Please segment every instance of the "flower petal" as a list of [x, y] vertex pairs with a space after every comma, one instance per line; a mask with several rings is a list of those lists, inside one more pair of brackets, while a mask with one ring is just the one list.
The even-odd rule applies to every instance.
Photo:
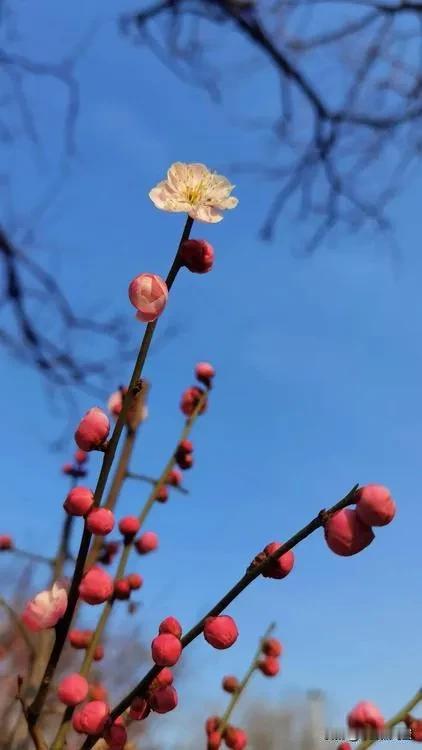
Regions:
[[223, 218], [222, 214], [214, 207], [212, 206], [199, 205], [189, 211], [189, 215], [196, 220], [208, 223], [216, 223], [220, 222]]

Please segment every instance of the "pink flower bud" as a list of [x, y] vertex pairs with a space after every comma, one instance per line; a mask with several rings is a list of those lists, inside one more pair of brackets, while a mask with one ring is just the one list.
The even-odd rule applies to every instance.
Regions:
[[179, 252], [184, 264], [191, 272], [203, 274], [209, 272], [212, 268], [214, 260], [214, 251], [212, 245], [204, 240], [189, 239], [183, 242]]
[[221, 615], [216, 617], [208, 617], [205, 622], [204, 631], [204, 638], [210, 645], [217, 649], [226, 649], [233, 645], [237, 639], [238, 635], [238, 630], [235, 621], [229, 616], [225, 615]]
[[217, 731], [221, 721], [220, 717], [216, 716], [212, 716], [207, 719], [205, 725], [205, 730], [207, 735], [209, 735], [216, 731]]
[[88, 452], [97, 449], [103, 445], [108, 436], [110, 429], [110, 424], [107, 415], [98, 407], [94, 407], [88, 410], [80, 422], [75, 433], [75, 441], [80, 449]]
[[155, 494], [155, 498], [158, 502], [165, 503], [168, 499], [169, 496], [168, 491], [165, 485], [161, 485], [158, 489]]
[[[278, 558], [272, 561], [262, 573], [263, 577], [278, 579], [282, 579], [290, 573], [294, 565], [295, 558], [293, 552], [289, 550]], [[282, 546], [283, 542], [272, 542], [266, 546], [261, 554], [255, 560], [259, 562], [273, 554]]]
[[94, 496], [92, 492], [89, 488], [78, 486], [71, 489], [67, 496], [63, 505], [64, 508], [69, 515], [78, 516], [83, 516], [87, 514], [93, 505], [94, 500]]
[[115, 598], [121, 600], [127, 600], [130, 596], [131, 588], [129, 583], [127, 579], [120, 579], [114, 583], [114, 594]]
[[162, 621], [159, 626], [159, 634], [169, 633], [180, 639], [182, 635], [182, 628], [179, 622], [175, 617], [169, 616]]
[[95, 508], [87, 515], [86, 523], [88, 530], [93, 534], [101, 536], [104, 536], [108, 534], [113, 530], [115, 523], [114, 515], [108, 508]]
[[131, 590], [138, 590], [142, 587], [143, 583], [143, 579], [141, 575], [137, 573], [132, 573], [127, 576], [127, 580]]
[[89, 696], [91, 700], [107, 702], [108, 693], [105, 687], [100, 683], [89, 683]]
[[90, 701], [81, 708], [74, 712], [72, 720], [72, 725], [76, 732], [91, 735], [101, 734], [103, 731], [109, 718], [109, 707], [104, 701]]
[[113, 581], [110, 575], [98, 567], [93, 567], [85, 574], [79, 587], [79, 594], [82, 600], [89, 604], [95, 605], [103, 603], [108, 599], [109, 599], [113, 592]]
[[282, 654], [283, 650], [281, 642], [277, 638], [272, 637], [267, 639], [264, 641], [262, 650], [265, 655], [277, 658]]
[[[192, 416], [193, 413], [197, 407], [200, 400], [204, 393], [202, 389], [196, 386], [192, 386], [183, 392], [180, 403], [180, 408], [183, 414], [188, 417]], [[199, 414], [203, 414], [206, 410], [207, 406], [207, 398], [206, 396], [199, 410]]]
[[241, 729], [230, 726], [226, 728], [224, 734], [224, 738], [226, 746], [232, 750], [244, 750], [247, 744], [248, 740], [247, 734]]
[[195, 370], [195, 374], [197, 379], [209, 388], [211, 384], [211, 382], [215, 375], [215, 370], [213, 366], [209, 363], [205, 362], [201, 362], [196, 365]]
[[104, 657], [104, 647], [101, 645], [97, 645], [95, 648], [93, 656], [93, 660], [97, 662], [102, 660]]
[[166, 482], [169, 485], [177, 487], [181, 485], [182, 479], [182, 475], [181, 473], [178, 469], [174, 468], [169, 472]]
[[66, 475], [73, 476], [74, 474], [74, 468], [73, 464], [69, 463], [67, 463], [62, 466], [62, 473]]
[[384, 486], [375, 484], [369, 484], [358, 489], [356, 495], [356, 514], [360, 521], [369, 526], [384, 526], [392, 521], [396, 512], [396, 506], [392, 498], [389, 490]]
[[143, 273], [134, 278], [129, 285], [129, 298], [131, 303], [138, 311], [137, 318], [145, 322], [151, 322], [157, 319], [163, 311], [166, 305], [168, 298], [168, 289], [165, 281], [159, 276], [155, 274]]
[[135, 546], [139, 554], [146, 554], [158, 548], [158, 535], [154, 532], [144, 532], [135, 542]]
[[342, 556], [350, 556], [356, 554], [361, 551], [371, 543], [375, 537], [371, 528], [361, 522], [357, 515], [355, 510], [349, 508], [345, 508], [332, 515], [325, 524], [324, 533], [326, 542], [331, 551]]
[[130, 718], [136, 720], [144, 720], [149, 714], [151, 709], [147, 701], [143, 697], [135, 698], [130, 707], [129, 714]]
[[172, 671], [168, 668], [164, 667], [159, 673], [152, 681], [149, 686], [148, 690], [149, 694], [159, 689], [161, 689], [170, 685], [173, 684], [173, 675]]
[[261, 660], [258, 665], [261, 672], [266, 676], [271, 677], [275, 676], [279, 673], [280, 669], [280, 665], [278, 659], [275, 657], [267, 656], [266, 658]]
[[352, 750], [350, 743], [346, 742], [342, 742], [337, 748], [337, 750]]
[[13, 541], [11, 536], [7, 535], [0, 535], [0, 551], [7, 551], [13, 549]]
[[192, 453], [194, 449], [192, 441], [188, 440], [189, 439], [184, 439], [179, 443], [178, 448], [181, 452], [188, 453]]
[[385, 723], [384, 719], [378, 708], [372, 703], [368, 701], [362, 701], [355, 706], [347, 716], [347, 722], [350, 729], [363, 729], [367, 728], [382, 729]]
[[68, 639], [74, 649], [87, 649], [89, 646], [92, 638], [93, 632], [92, 630], [82, 630], [70, 630], [69, 634]]
[[27, 627], [33, 631], [39, 631], [54, 627], [63, 616], [67, 608], [68, 599], [66, 590], [57, 583], [54, 583], [51, 590], [45, 590], [36, 595], [30, 602], [28, 602], [22, 615], [22, 620]]
[[207, 750], [219, 750], [222, 740], [222, 736], [218, 731], [214, 731], [208, 735], [207, 744]]
[[157, 713], [162, 714], [166, 713], [176, 708], [178, 701], [177, 692], [173, 686], [169, 686], [157, 690], [153, 692], [150, 698], [150, 703], [151, 709]]
[[140, 528], [140, 522], [136, 516], [126, 516], [119, 521], [119, 530], [121, 534], [127, 537], [132, 537], [136, 535]]
[[109, 398], [107, 403], [107, 407], [109, 411], [114, 417], [118, 417], [122, 409], [123, 403], [123, 398], [126, 393], [128, 388], [124, 387], [112, 393]]
[[88, 455], [86, 451], [81, 450], [77, 450], [74, 455], [75, 460], [78, 464], [82, 464], [86, 462], [88, 458]]
[[234, 693], [238, 690], [239, 686], [239, 682], [237, 678], [234, 676], [227, 676], [223, 678], [222, 685], [223, 690], [229, 693]]
[[180, 657], [182, 652], [182, 646], [179, 638], [169, 633], [163, 633], [153, 639], [151, 647], [153, 661], [159, 666], [172, 666], [176, 664]]
[[107, 726], [104, 732], [103, 737], [111, 750], [124, 750], [127, 740], [127, 732], [124, 726], [116, 720], [114, 723], [109, 726]]
[[409, 730], [411, 740], [415, 742], [422, 742], [422, 719], [415, 719], [412, 715], [408, 715], [404, 718], [404, 722]]
[[84, 701], [88, 694], [88, 682], [83, 676], [77, 673], [69, 675], [61, 680], [57, 692], [58, 697], [61, 702], [69, 706], [74, 706]]

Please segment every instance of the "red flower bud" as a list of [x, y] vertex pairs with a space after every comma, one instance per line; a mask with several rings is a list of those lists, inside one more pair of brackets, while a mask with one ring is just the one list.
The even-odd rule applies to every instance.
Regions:
[[110, 575], [98, 567], [93, 567], [83, 576], [79, 589], [79, 594], [82, 600], [89, 604], [96, 605], [104, 602], [113, 594], [113, 581]]
[[338, 746], [337, 750], [352, 750], [351, 744], [347, 742], [343, 742]]
[[[278, 579], [282, 579], [288, 575], [293, 568], [295, 559], [293, 553], [290, 549], [278, 558], [272, 561], [262, 573], [263, 577]], [[272, 542], [265, 547], [262, 553], [256, 557], [254, 563], [258, 563], [270, 556], [278, 550], [282, 546], [283, 542]]]
[[132, 573], [127, 576], [127, 580], [131, 590], [138, 590], [142, 587], [143, 583], [143, 579], [141, 575], [137, 573]]
[[[204, 393], [202, 389], [196, 386], [192, 386], [184, 391], [181, 398], [180, 404], [180, 408], [183, 414], [188, 417], [192, 416], [193, 413], [197, 407], [200, 400]], [[206, 410], [207, 404], [207, 398], [205, 397], [199, 411], [199, 414], [203, 414]]]
[[277, 657], [281, 656], [283, 650], [282, 645], [278, 639], [274, 638], [269, 638], [264, 641], [262, 650], [265, 655], [273, 657]]
[[204, 631], [204, 638], [210, 645], [217, 649], [226, 649], [233, 645], [237, 639], [238, 635], [238, 630], [235, 621], [229, 616], [225, 615], [221, 615], [216, 617], [208, 617], [205, 622]]
[[225, 729], [224, 735], [225, 745], [232, 750], [244, 750], [247, 744], [248, 740], [247, 734], [241, 729], [230, 726]]
[[371, 543], [374, 538], [374, 534], [371, 528], [364, 524], [358, 517], [355, 510], [349, 508], [345, 508], [337, 512], [329, 518], [325, 524], [324, 531], [325, 539], [328, 546], [334, 553], [343, 556], [350, 556], [356, 554], [361, 551]]
[[92, 507], [94, 500], [94, 496], [92, 492], [89, 488], [79, 486], [72, 488], [66, 497], [63, 506], [64, 508], [69, 515], [78, 516], [83, 516], [87, 514]]
[[158, 548], [158, 535], [154, 532], [144, 532], [135, 542], [135, 546], [139, 554], [146, 554]]
[[145, 699], [141, 697], [137, 697], [139, 698], [135, 698], [131, 705], [129, 710], [129, 714], [130, 718], [138, 721], [147, 718], [150, 712], [150, 707]]
[[140, 522], [136, 516], [126, 516], [119, 521], [119, 530], [121, 534], [128, 537], [132, 537], [136, 535], [140, 528]]
[[86, 523], [88, 530], [93, 534], [101, 536], [104, 536], [110, 533], [114, 527], [115, 521], [112, 511], [106, 508], [95, 508], [87, 515]]
[[94, 651], [93, 658], [94, 661], [101, 661], [104, 657], [104, 647], [101, 645], [97, 645]]
[[74, 468], [73, 464], [69, 463], [67, 463], [62, 466], [62, 473], [69, 476], [73, 476], [74, 474]]
[[188, 453], [180, 453], [176, 452], [175, 457], [176, 462], [181, 469], [186, 470], [192, 468], [193, 462], [193, 458], [192, 454]]
[[91, 735], [101, 734], [105, 727], [109, 717], [109, 708], [107, 704], [101, 701], [90, 701], [81, 708], [74, 712], [72, 722], [73, 727], [76, 732]]
[[85, 649], [89, 647], [92, 638], [93, 632], [92, 630], [82, 630], [70, 630], [69, 634], [68, 639], [74, 649]]
[[347, 716], [347, 722], [350, 729], [363, 729], [367, 728], [382, 729], [385, 723], [384, 719], [378, 708], [372, 703], [368, 701], [362, 701], [355, 706]]
[[175, 665], [181, 656], [182, 648], [180, 639], [169, 633], [163, 633], [153, 639], [151, 648], [153, 661], [160, 666], [171, 666]]
[[118, 580], [114, 584], [114, 598], [121, 600], [127, 600], [130, 596], [131, 588], [127, 578]]
[[369, 526], [384, 526], [392, 521], [396, 512], [396, 506], [392, 498], [389, 490], [384, 486], [375, 484], [369, 484], [358, 489], [356, 495], [356, 514], [360, 521]]
[[215, 731], [208, 735], [207, 746], [207, 750], [219, 750], [220, 746], [221, 746], [222, 738], [221, 734], [217, 731]]
[[13, 549], [14, 544], [13, 543], [12, 537], [8, 535], [0, 535], [0, 551], [7, 551]]
[[169, 485], [177, 487], [181, 485], [182, 480], [182, 476], [181, 472], [177, 469], [173, 468], [169, 473], [165, 482]]
[[416, 719], [411, 716], [407, 716], [404, 721], [409, 730], [411, 740], [415, 742], [422, 742], [422, 719]]
[[209, 735], [213, 732], [217, 731], [220, 724], [221, 719], [217, 716], [212, 716], [214, 717], [210, 717], [206, 720], [205, 727], [206, 734]]
[[60, 701], [66, 705], [70, 706], [74, 706], [84, 701], [88, 693], [88, 683], [86, 679], [78, 673], [73, 673], [62, 679], [58, 687], [57, 694]]
[[160, 634], [168, 633], [174, 635], [175, 637], [180, 639], [182, 635], [182, 628], [179, 622], [175, 617], [169, 616], [163, 620], [160, 624], [159, 629]]
[[125, 727], [117, 719], [114, 723], [106, 727], [104, 732], [103, 737], [109, 746], [110, 750], [123, 750], [126, 744], [127, 738], [127, 732]]
[[214, 251], [211, 244], [204, 240], [189, 239], [183, 242], [180, 249], [180, 255], [184, 264], [191, 272], [200, 274], [209, 272], [213, 266], [214, 258]]
[[155, 499], [159, 502], [163, 503], [167, 501], [169, 496], [168, 490], [167, 489], [165, 485], [161, 485], [158, 489], [155, 494]]
[[152, 710], [158, 713], [163, 714], [173, 710], [178, 705], [178, 698], [176, 690], [173, 686], [169, 686], [157, 690], [153, 692], [150, 698], [150, 705]]
[[92, 451], [102, 446], [107, 438], [110, 430], [110, 424], [107, 416], [99, 407], [93, 407], [86, 413], [80, 422], [75, 433], [75, 441], [80, 449], [86, 451]]
[[86, 462], [88, 458], [88, 453], [85, 451], [81, 450], [77, 450], [74, 455], [75, 460], [78, 464], [82, 464]]
[[173, 675], [172, 671], [168, 668], [164, 667], [155, 678], [151, 682], [148, 689], [149, 693], [151, 693], [158, 689], [161, 689], [170, 685], [173, 683]]
[[211, 364], [206, 362], [201, 362], [196, 365], [195, 370], [195, 374], [198, 380], [204, 384], [208, 389], [211, 385], [211, 381], [215, 375], [215, 370]]
[[229, 693], [234, 693], [238, 690], [239, 686], [239, 684], [238, 679], [234, 676], [227, 676], [223, 678], [222, 685], [223, 690]]
[[189, 439], [185, 439], [180, 442], [178, 446], [178, 450], [180, 450], [180, 452], [187, 453], [192, 453], [194, 449], [193, 447], [193, 443]]
[[278, 659], [275, 657], [268, 656], [259, 662], [259, 668], [262, 673], [266, 676], [271, 677], [275, 676], [279, 673], [280, 669], [280, 665]]

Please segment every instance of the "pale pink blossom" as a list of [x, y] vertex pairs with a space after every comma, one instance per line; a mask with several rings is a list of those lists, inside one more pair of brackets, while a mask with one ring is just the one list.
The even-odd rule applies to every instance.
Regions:
[[45, 590], [36, 595], [32, 600], [28, 602], [22, 615], [22, 620], [27, 627], [33, 631], [39, 631], [54, 627], [63, 616], [66, 610], [68, 599], [66, 589], [60, 584], [56, 582], [53, 585], [51, 590]]
[[238, 203], [238, 199], [230, 195], [234, 187], [225, 177], [209, 170], [204, 164], [196, 163], [185, 163], [175, 162], [167, 172], [167, 179], [162, 181], [150, 191], [149, 196], [157, 208], [170, 212], [185, 212], [192, 218], [203, 222], [214, 223], [221, 221], [223, 217], [222, 212], [227, 209], [234, 209]]

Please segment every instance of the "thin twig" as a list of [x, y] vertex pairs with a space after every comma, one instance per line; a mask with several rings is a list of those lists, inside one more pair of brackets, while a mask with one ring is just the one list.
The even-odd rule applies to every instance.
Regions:
[[[126, 475], [127, 478], [146, 482], [152, 485], [156, 484], [158, 480], [157, 479], [144, 474], [136, 473], [129, 471]], [[172, 489], [173, 489], [183, 494], [189, 494], [189, 490], [187, 488], [177, 485], [172, 485]]]

